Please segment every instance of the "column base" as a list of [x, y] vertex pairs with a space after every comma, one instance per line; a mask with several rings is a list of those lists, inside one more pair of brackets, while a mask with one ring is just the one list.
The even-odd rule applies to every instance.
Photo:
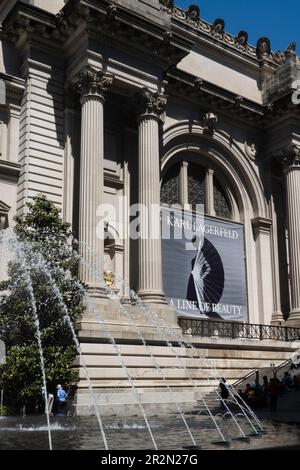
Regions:
[[300, 309], [294, 309], [296, 310], [291, 310], [289, 317], [286, 323], [287, 326], [289, 327], [293, 327], [300, 328]]
[[272, 315], [271, 325], [275, 325], [274, 326], [285, 323], [285, 320], [281, 311], [275, 311], [277, 312], [273, 312]]
[[106, 286], [103, 284], [88, 284], [86, 288], [87, 291], [90, 296], [94, 298], [107, 298], [107, 293], [106, 295], [105, 288]]
[[167, 304], [165, 296], [165, 294], [161, 291], [140, 290], [139, 292], [138, 290], [138, 295], [142, 301], [148, 304], [148, 303], [155, 304], [163, 304], [163, 305]]
[[147, 302], [147, 307], [150, 312], [152, 312], [156, 314], [168, 325], [172, 328], [181, 330], [178, 324], [178, 318], [177, 313], [175, 308], [166, 303], [161, 305], [155, 304], [148, 304]]

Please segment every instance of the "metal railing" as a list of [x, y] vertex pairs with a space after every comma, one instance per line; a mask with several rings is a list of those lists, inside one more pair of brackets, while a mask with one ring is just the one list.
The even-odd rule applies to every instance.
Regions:
[[194, 336], [207, 337], [228, 338], [235, 339], [268, 340], [289, 342], [292, 341], [300, 340], [300, 328], [296, 328], [281, 326], [275, 326], [232, 322], [196, 319], [180, 318], [179, 320], [179, 324], [184, 334], [188, 334]]

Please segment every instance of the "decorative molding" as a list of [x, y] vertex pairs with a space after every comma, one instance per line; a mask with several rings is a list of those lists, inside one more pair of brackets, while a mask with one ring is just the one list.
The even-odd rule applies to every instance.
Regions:
[[109, 4], [107, 0], [85, 0], [84, 4], [79, 0], [69, 0], [61, 11], [55, 15], [32, 6], [17, 2], [3, 22], [3, 34], [7, 39], [15, 44], [17, 48], [22, 49], [28, 44], [44, 50], [51, 54], [63, 57], [65, 44], [72, 41], [72, 36], [77, 37], [79, 31], [85, 35], [99, 40], [110, 45], [114, 43], [117, 47], [126, 49], [131, 48], [133, 54], [147, 54], [156, 63], [160, 63], [167, 68], [180, 62], [189, 52], [193, 45], [192, 41], [175, 33], [166, 46], [166, 25], [153, 22], [141, 15], [137, 16], [135, 11], [119, 5]]
[[211, 112], [207, 112], [204, 117], [203, 122], [203, 133], [208, 135], [212, 137], [215, 131], [216, 124], [218, 121], [218, 116]]
[[[264, 59], [276, 66], [282, 64], [286, 61], [288, 53], [283, 53], [279, 51], [273, 52], [271, 50], [269, 38], [261, 38], [256, 48], [248, 43], [248, 33], [244, 31], [240, 31], [235, 37], [225, 31], [225, 21], [219, 18], [215, 20], [213, 24], [207, 22], [200, 18], [200, 9], [198, 16], [193, 4], [186, 11], [174, 5], [174, 0], [159, 0], [161, 5], [161, 9], [171, 15], [174, 20], [184, 21], [189, 26], [195, 30], [200, 34], [205, 33], [224, 45], [230, 46], [249, 57], [259, 60]], [[290, 43], [294, 45], [296, 43]]]
[[8, 214], [8, 213], [11, 208], [11, 207], [2, 201], [0, 199], [0, 213], [3, 214]]
[[21, 166], [20, 164], [5, 160], [1, 159], [0, 160], [0, 179], [5, 179], [5, 180], [9, 179], [11, 181], [17, 181], [19, 177], [21, 170]]
[[257, 146], [254, 141], [245, 141], [244, 148], [245, 146], [245, 152], [247, 156], [250, 160], [255, 161], [258, 153], [258, 149]]
[[261, 217], [257, 217], [253, 219], [252, 218], [251, 222], [254, 233], [256, 237], [261, 233], [270, 234], [272, 227], [272, 220], [267, 218]]
[[204, 80], [200, 78], [195, 78], [195, 76], [185, 71], [172, 69], [166, 74], [167, 83], [166, 91], [169, 96], [174, 96], [179, 99], [190, 100], [194, 104], [196, 103], [203, 108], [209, 109], [213, 112], [223, 112], [229, 115], [234, 114], [246, 122], [250, 122], [256, 127], [264, 125], [266, 118], [270, 119], [270, 115], [267, 111], [267, 106], [256, 103], [247, 98], [238, 96], [234, 93]]

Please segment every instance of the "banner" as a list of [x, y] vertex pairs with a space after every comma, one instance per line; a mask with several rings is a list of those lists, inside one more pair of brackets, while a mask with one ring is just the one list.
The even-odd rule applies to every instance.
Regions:
[[179, 316], [238, 321], [247, 321], [246, 279], [245, 266], [244, 231], [243, 225], [206, 217], [196, 216], [191, 213], [162, 207], [162, 243], [163, 277], [164, 290], [169, 304], [175, 307]]

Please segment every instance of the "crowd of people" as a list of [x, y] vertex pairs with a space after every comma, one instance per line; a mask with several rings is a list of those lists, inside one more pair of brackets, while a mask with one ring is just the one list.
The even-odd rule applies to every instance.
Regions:
[[277, 411], [277, 405], [279, 396], [291, 390], [296, 390], [300, 391], [300, 376], [295, 374], [292, 376], [291, 371], [286, 371], [281, 380], [276, 377], [269, 379], [265, 375], [261, 384], [257, 378], [253, 384], [247, 383], [245, 390], [239, 390], [239, 394], [243, 400], [253, 408], [265, 408], [269, 407], [271, 412], [274, 413]]

